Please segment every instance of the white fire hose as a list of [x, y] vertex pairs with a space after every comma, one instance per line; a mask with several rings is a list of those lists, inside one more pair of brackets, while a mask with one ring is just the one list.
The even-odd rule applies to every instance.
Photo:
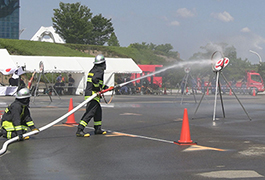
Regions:
[[[189, 64], [189, 62], [183, 62], [185, 63], [175, 65], [170, 67], [165, 68], [160, 70], [143, 76], [132, 80], [127, 82], [122, 83], [113, 87], [113, 86], [107, 89], [103, 90], [96, 94], [94, 94], [90, 97], [77, 106], [73, 109], [61, 117], [46, 125], [40, 128], [39, 127], [39, 131], [31, 131], [27, 133], [23, 134], [23, 137], [30, 136], [36, 134], [49, 128], [63, 120], [75, 112], [87, 103], [93, 99], [98, 95], [104, 94], [104, 93], [115, 89], [121, 87], [130, 83], [144, 78], [149, 77], [158, 73], [160, 73], [173, 68], [177, 67], [181, 67], [186, 64]], [[17, 136], [13, 138], [6, 141], [3, 145], [1, 150], [0, 151], [0, 155], [1, 155], [6, 152], [8, 145], [11, 144], [11, 143], [19, 140], [19, 137]], [[200, 62], [197, 63], [201, 63], [201, 60]]]
[[[25, 137], [33, 135], [45, 130], [49, 128], [63, 120], [75, 112], [97, 96], [104, 93], [108, 91], [110, 91], [114, 89], [114, 87], [111, 87], [107, 89], [100, 92], [96, 94], [94, 94], [80, 104], [70, 111], [59, 118], [44, 126], [40, 128], [39, 127], [39, 131], [35, 130], [36, 131], [31, 131], [27, 133], [23, 134], [23, 137]], [[6, 141], [3, 145], [1, 150], [0, 151], [0, 155], [4, 154], [6, 152], [8, 145], [14, 142], [19, 140], [19, 137], [17, 136], [15, 137], [10, 139]]]

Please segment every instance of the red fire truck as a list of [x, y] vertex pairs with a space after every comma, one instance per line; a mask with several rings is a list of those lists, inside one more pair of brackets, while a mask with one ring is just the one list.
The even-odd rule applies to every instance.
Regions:
[[264, 92], [264, 83], [262, 78], [259, 73], [258, 73], [254, 71], [246, 71], [246, 75], [245, 82], [244, 81], [238, 82], [236, 83], [236, 87], [239, 88], [246, 88], [250, 95], [251, 94], [252, 94], [254, 90], [256, 95], [259, 92]]
[[[132, 74], [132, 78], [130, 79], [135, 79], [140, 77], [146, 75], [150, 74], [159, 70], [164, 66], [162, 65], [138, 65], [141, 70], [142, 70], [142, 74], [136, 73]], [[160, 87], [162, 87], [162, 77], [158, 75], [152, 75], [154, 76], [147, 77], [146, 80], [148, 80], [149, 84], [153, 85], [154, 84]], [[140, 83], [140, 80], [139, 80], [137, 81], [136, 82], [136, 83]]]

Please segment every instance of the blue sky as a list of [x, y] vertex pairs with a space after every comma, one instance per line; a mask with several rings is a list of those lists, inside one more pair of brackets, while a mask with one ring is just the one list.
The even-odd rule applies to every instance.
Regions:
[[77, 1], [71, 0], [20, 0], [20, 29], [25, 29], [19, 39], [29, 40], [38, 30], [42, 26], [47, 27], [52, 25], [53, 9], [59, 9], [59, 2], [70, 3], [74, 3], [79, 2], [91, 9], [93, 15], [101, 14], [107, 18], [111, 18], [115, 32], [121, 46], [126, 47], [133, 43], [153, 43], [157, 45], [169, 43], [174, 47], [173, 51], [178, 51], [182, 59], [186, 60], [191, 57], [194, 53], [201, 51], [200, 47], [204, 46], [208, 43], [215, 43], [224, 42], [236, 48], [238, 57], [244, 59], [246, 58], [253, 63], [258, 63], [260, 58], [255, 54], [248, 51], [251, 50], [258, 53], [262, 58], [265, 63], [265, 13], [264, 9], [265, 5], [265, 0], [162, 0], [81, 0]]

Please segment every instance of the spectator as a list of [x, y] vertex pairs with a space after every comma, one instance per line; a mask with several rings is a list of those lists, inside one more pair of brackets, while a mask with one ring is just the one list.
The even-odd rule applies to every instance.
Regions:
[[[69, 77], [68, 80], [68, 86], [73, 86], [75, 82], [75, 81], [70, 73], [68, 76]], [[73, 87], [69, 87], [68, 90], [69, 95], [72, 95], [74, 92], [74, 88]]]

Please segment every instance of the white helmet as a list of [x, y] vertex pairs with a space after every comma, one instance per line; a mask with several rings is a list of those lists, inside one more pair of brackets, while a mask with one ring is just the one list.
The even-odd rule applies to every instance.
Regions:
[[21, 89], [17, 92], [16, 97], [18, 99], [22, 99], [27, 98], [31, 96], [30, 92], [28, 88], [23, 88]]
[[100, 64], [105, 62], [105, 59], [103, 55], [101, 53], [99, 56], [98, 54], [95, 58], [94, 64]]

